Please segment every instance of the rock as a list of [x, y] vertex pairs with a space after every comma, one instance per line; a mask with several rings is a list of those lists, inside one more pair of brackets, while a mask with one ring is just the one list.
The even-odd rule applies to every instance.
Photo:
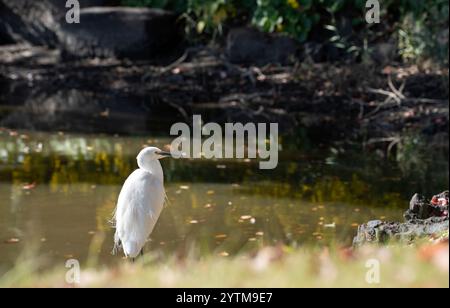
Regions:
[[[80, 0], [80, 11], [81, 24], [67, 24], [66, 19], [66, 12], [65, 1], [59, 0], [45, 0], [41, 1], [27, 0], [0, 0], [0, 44], [12, 43], [33, 45], [61, 49], [65, 55], [72, 57], [112, 57], [136, 59], [148, 59], [161, 54], [165, 55], [173, 50], [173, 46], [178, 46], [181, 38], [176, 15], [170, 12], [154, 9], [114, 7], [103, 6], [116, 2], [104, 0]], [[102, 7], [93, 7], [93, 5], [102, 5]]]
[[28, 43], [34, 45], [40, 45], [55, 46], [57, 41], [54, 30], [55, 24], [55, 20], [54, 16], [57, 14], [57, 10], [51, 1], [45, 0], [41, 1], [25, 0], [0, 0], [0, 37], [15, 43]]
[[251, 28], [237, 28], [231, 30], [227, 38], [226, 49], [227, 56], [232, 63], [252, 65], [263, 65], [271, 63], [276, 63], [284, 65], [290, 63], [297, 57], [299, 49], [299, 44], [294, 40], [284, 35], [267, 34]]
[[367, 223], [367, 227], [370, 228], [375, 228], [382, 224], [382, 221], [380, 220], [373, 220], [375, 221], [371, 221]]
[[[107, 6], [116, 5], [120, 3], [120, 1], [116, 0], [77, 0], [80, 4], [80, 8], [94, 7], [103, 6]], [[46, 0], [56, 7], [57, 7], [59, 12], [65, 12], [66, 10], [66, 0]]]
[[[437, 217], [448, 216], [448, 192], [444, 192], [438, 195], [432, 197], [431, 202], [427, 202], [425, 198], [419, 194], [415, 194], [410, 201], [410, 205], [409, 210], [405, 212], [404, 216], [407, 221], [418, 219], [426, 219], [432, 217]], [[439, 200], [447, 200], [447, 204], [439, 204]]]
[[[57, 21], [67, 13], [66, 0], [0, 0], [0, 44], [5, 41], [9, 44], [16, 43], [28, 43], [34, 45], [56, 46], [57, 42], [56, 31], [58, 27]], [[80, 7], [83, 8], [94, 6], [101, 6], [114, 4], [118, 1], [104, 0], [79, 0]]]
[[398, 222], [385, 222], [378, 220], [369, 222], [360, 226], [357, 234], [353, 242], [353, 246], [360, 246], [369, 243], [385, 243], [389, 241], [394, 240], [409, 242], [419, 238], [441, 234], [449, 230], [448, 202], [448, 191], [434, 196], [431, 203], [426, 201], [424, 197], [416, 193], [412, 198], [410, 202], [410, 208], [404, 215], [406, 221], [402, 223]]
[[407, 221], [409, 220], [416, 219], [425, 219], [430, 217], [430, 213], [431, 209], [429, 205], [425, 200], [423, 197], [416, 193], [412, 198], [410, 201], [409, 210], [405, 212], [404, 216]]
[[368, 224], [361, 225], [358, 229], [357, 235], [354, 239], [353, 244], [355, 246], [359, 246], [372, 243], [386, 243], [393, 240], [408, 242], [415, 240], [417, 238], [421, 238], [442, 233], [448, 230], [449, 226], [449, 222], [448, 218], [440, 217], [432, 217], [425, 220], [415, 220], [404, 223], [392, 222], [382, 222], [381, 224], [377, 224], [375, 227]]
[[61, 21], [61, 27], [58, 33], [65, 54], [74, 57], [111, 57], [137, 59], [147, 59], [169, 52], [180, 43], [180, 37], [177, 24], [177, 16], [173, 13], [157, 9], [135, 8], [94, 7], [81, 10], [80, 24], [68, 24]]

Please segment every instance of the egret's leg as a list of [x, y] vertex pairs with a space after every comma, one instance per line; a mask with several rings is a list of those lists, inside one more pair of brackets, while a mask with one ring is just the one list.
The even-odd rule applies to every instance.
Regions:
[[140, 256], [143, 257], [144, 255], [144, 249], [143, 247], [140, 253]]

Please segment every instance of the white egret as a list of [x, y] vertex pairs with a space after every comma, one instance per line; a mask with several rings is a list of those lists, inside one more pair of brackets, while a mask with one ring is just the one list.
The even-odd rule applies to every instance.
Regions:
[[142, 150], [137, 157], [137, 163], [139, 168], [131, 174], [125, 182], [120, 193], [114, 216], [116, 231], [114, 239], [115, 244], [114, 249], [114, 254], [121, 247], [126, 257], [134, 259], [141, 253], [143, 253], [143, 248], [148, 238], [152, 232], [163, 208], [166, 196], [164, 186], [164, 179], [163, 170], [159, 160], [165, 157], [171, 157], [171, 154], [154, 147], [149, 147]]

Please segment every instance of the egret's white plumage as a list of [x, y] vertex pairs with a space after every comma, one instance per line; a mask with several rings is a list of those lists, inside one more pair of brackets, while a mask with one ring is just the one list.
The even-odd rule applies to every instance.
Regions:
[[119, 196], [114, 218], [116, 226], [115, 240], [115, 250], [121, 247], [126, 257], [135, 258], [140, 254], [148, 238], [152, 232], [164, 206], [165, 196], [163, 171], [159, 159], [171, 155], [156, 148], [150, 147], [141, 151], [137, 157], [137, 161], [139, 168], [131, 174], [125, 182]]

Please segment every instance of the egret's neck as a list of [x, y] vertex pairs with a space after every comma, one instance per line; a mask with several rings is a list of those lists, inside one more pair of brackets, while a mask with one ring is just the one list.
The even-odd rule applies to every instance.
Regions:
[[141, 169], [152, 174], [158, 179], [162, 182], [164, 181], [164, 176], [162, 167], [159, 161], [160, 160], [151, 160], [153, 161], [148, 161], [144, 163], [146, 164], [140, 164], [138, 163], [140, 169]]

